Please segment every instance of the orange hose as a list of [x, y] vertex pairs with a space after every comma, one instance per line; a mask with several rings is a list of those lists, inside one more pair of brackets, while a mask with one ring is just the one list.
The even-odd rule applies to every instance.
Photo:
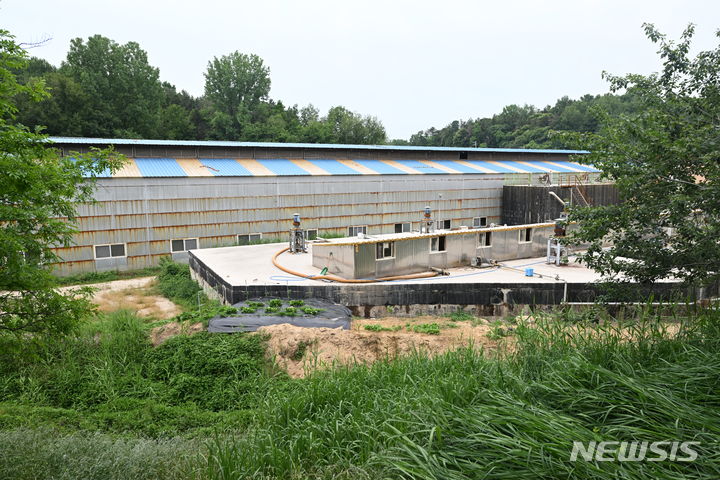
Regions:
[[426, 278], [433, 277], [439, 275], [435, 272], [426, 272], [415, 274], [395, 276], [383, 277], [376, 279], [347, 279], [331, 275], [320, 275], [314, 276], [301, 273], [294, 271], [280, 265], [277, 259], [283, 253], [289, 250], [289, 246], [274, 254], [272, 258], [272, 262], [274, 266], [287, 273], [301, 278], [327, 280], [345, 283], [368, 283], [407, 279]]

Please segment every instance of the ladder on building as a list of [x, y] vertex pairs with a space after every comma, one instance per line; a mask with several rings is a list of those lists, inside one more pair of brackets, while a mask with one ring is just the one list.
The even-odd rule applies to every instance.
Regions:
[[592, 200], [589, 195], [586, 186], [587, 174], [583, 175], [573, 174], [562, 178], [561, 181], [560, 186], [566, 188], [570, 188], [570, 201], [572, 205], [577, 205], [585, 207], [592, 205]]

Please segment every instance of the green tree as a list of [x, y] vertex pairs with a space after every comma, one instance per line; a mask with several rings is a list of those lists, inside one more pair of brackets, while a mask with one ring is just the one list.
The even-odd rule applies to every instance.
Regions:
[[383, 144], [387, 139], [385, 130], [381, 122], [374, 117], [361, 115], [350, 111], [344, 107], [340, 106], [330, 108], [324, 121], [329, 127], [331, 137], [327, 143], [356, 144]]
[[253, 113], [263, 101], [267, 99], [270, 90], [271, 82], [269, 75], [269, 68], [265, 66], [263, 60], [256, 55], [243, 54], [237, 51], [219, 58], [215, 57], [209, 62], [205, 77], [205, 95], [211, 106], [209, 116], [214, 136], [221, 139], [231, 140], [243, 138], [244, 131], [253, 120]]
[[[669, 40], [647, 23], [644, 27], [649, 40], [659, 45], [662, 70], [647, 76], [635, 74], [617, 76], [603, 73], [613, 92], [624, 90], [630, 93], [639, 107], [636, 112], [613, 116], [606, 110], [596, 111], [601, 127], [599, 133], [567, 134], [565, 139], [592, 152], [578, 160], [594, 165], [603, 171], [603, 175], [615, 182], [624, 201], [619, 205], [579, 209], [572, 212], [570, 218], [578, 222], [578, 229], [572, 237], [579, 242], [589, 242], [590, 246], [583, 259], [588, 265], [611, 278], [622, 277], [647, 282], [670, 276], [694, 283], [705, 283], [720, 278], [720, 105], [720, 47], [700, 53], [692, 59], [689, 54], [694, 27], [690, 24], [677, 43]], [[611, 241], [611, 248], [603, 249], [603, 240]]]
[[85, 122], [82, 135], [106, 137], [134, 137], [155, 138], [158, 134], [159, 113], [163, 102], [163, 90], [159, 78], [159, 70], [148, 63], [147, 53], [134, 41], [121, 45], [103, 36], [96, 35], [91, 37], [85, 42], [79, 38], [72, 40], [66, 60], [61, 66], [60, 71], [74, 80], [87, 95], [88, 101], [81, 114]]
[[22, 84], [32, 81], [43, 81], [46, 89], [51, 95], [39, 102], [34, 101], [26, 96], [20, 94], [16, 100], [19, 111], [17, 117], [18, 122], [24, 125], [35, 127], [43, 127], [45, 132], [53, 135], [68, 136], [82, 136], [92, 131], [85, 115], [91, 107], [92, 101], [80, 85], [72, 78], [58, 71], [52, 71], [37, 77], [31, 76]]
[[78, 155], [73, 158], [61, 157], [48, 143], [46, 137], [15, 123], [17, 113], [16, 98], [26, 96], [36, 101], [48, 96], [42, 81], [30, 81], [25, 84], [18, 83], [15, 72], [27, 65], [27, 54], [7, 31], [0, 30], [0, 173], [0, 277], [0, 332], [64, 333], [72, 329], [88, 311], [89, 303], [83, 295], [63, 295], [53, 288], [55, 282], [50, 272], [51, 265], [58, 259], [52, 248], [70, 244], [73, 233], [77, 202], [90, 201], [93, 190], [93, 177], [102, 171], [118, 168], [121, 160], [107, 151], [96, 151], [89, 155]]

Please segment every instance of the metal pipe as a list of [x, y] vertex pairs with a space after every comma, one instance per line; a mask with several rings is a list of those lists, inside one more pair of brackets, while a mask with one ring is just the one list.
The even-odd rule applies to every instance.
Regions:
[[566, 208], [566, 202], [559, 197], [555, 192], [551, 191], [548, 191], [549, 195], [550, 195], [556, 199], [562, 204], [563, 208]]

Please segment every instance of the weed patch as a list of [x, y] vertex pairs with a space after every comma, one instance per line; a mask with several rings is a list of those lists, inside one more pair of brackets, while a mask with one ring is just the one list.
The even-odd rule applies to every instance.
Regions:
[[388, 331], [395, 332], [403, 329], [402, 325], [390, 326], [384, 326], [380, 324], [367, 324], [362, 327], [366, 330], [375, 332]]
[[143, 269], [126, 271], [118, 271], [88, 272], [69, 276], [57, 277], [56, 282], [58, 286], [64, 286], [79, 285], [108, 282], [117, 280], [121, 280], [159, 275], [161, 267], [148, 267]]
[[432, 335], [440, 335], [440, 327], [438, 323], [432, 322], [434, 323], [427, 323], [412, 325], [406, 325], [408, 330], [416, 333]]

